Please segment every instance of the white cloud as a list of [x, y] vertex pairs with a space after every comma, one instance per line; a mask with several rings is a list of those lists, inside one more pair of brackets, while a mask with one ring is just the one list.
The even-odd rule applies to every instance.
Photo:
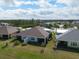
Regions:
[[71, 4], [73, 0], [57, 0], [57, 2], [61, 3], [70, 4]]
[[10, 7], [14, 6], [14, 0], [0, 0], [0, 7], [8, 7], [6, 6]]
[[[13, 19], [16, 18], [14, 19], [18, 18], [16, 19], [22, 18], [20, 19], [25, 18], [29, 18], [29, 19], [34, 16], [35, 16], [34, 12], [30, 9], [17, 9], [13, 10], [7, 10], [2, 12], [1, 10], [0, 13], [0, 17], [1, 19], [8, 18], [6, 19], [11, 18]], [[5, 16], [5, 14], [6, 14], [6, 15]]]
[[75, 5], [75, 7], [78, 6], [79, 6], [79, 0], [57, 0], [58, 3], [62, 3], [66, 4], [70, 7], [74, 7]]
[[[67, 5], [65, 8], [57, 8], [56, 6], [49, 3], [48, 0], [38, 0], [33, 2], [29, 1], [26, 2], [22, 0], [21, 1], [17, 0], [0, 0], [0, 18], [38, 18], [43, 19], [41, 18], [46, 19], [79, 19], [79, 1], [77, 0], [57, 0], [56, 4], [57, 3], [63, 3]], [[30, 9], [26, 8], [27, 9], [18, 8], [12, 9], [14, 10], [10, 9], [4, 10], [3, 7], [7, 7], [7, 6], [11, 7], [15, 7], [23, 5], [32, 5], [34, 3], [39, 6], [41, 7], [37, 9], [28, 8]]]
[[24, 4], [25, 5], [32, 5], [32, 2], [28, 1], [27, 2], [21, 1], [19, 1], [15, 0], [15, 4], [16, 6], [20, 6]]
[[32, 4], [32, 2], [28, 1], [27, 2], [15, 0], [0, 0], [0, 6], [8, 7], [6, 6], [11, 7], [16, 6], [14, 7], [19, 6], [20, 6], [24, 4], [25, 5]]

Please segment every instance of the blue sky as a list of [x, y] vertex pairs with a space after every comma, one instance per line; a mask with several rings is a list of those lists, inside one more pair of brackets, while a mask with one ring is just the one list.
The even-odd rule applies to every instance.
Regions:
[[0, 19], [33, 19], [31, 18], [40, 19], [79, 19], [79, 0], [0, 0]]

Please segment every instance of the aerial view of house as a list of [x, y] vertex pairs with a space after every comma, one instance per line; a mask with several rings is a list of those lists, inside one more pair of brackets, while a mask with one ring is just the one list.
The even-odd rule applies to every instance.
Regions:
[[43, 27], [37, 26], [35, 27], [31, 28], [33, 29], [26, 30], [17, 34], [16, 35], [17, 39], [23, 40], [25, 44], [26, 43], [29, 42], [33, 42], [38, 44], [42, 44], [46, 45], [48, 43], [49, 37], [49, 33], [44, 30]]
[[0, 59], [79, 59], [79, 0], [0, 0]]
[[[0, 57], [1, 59], [5, 59], [5, 58], [9, 59], [13, 58], [14, 59], [34, 59], [32, 58], [37, 59], [65, 59], [63, 58], [67, 59], [70, 58], [75, 59], [73, 58], [78, 59], [79, 57], [78, 58], [79, 45], [79, 41], [78, 43], [79, 37], [79, 33], [78, 24], [74, 24], [74, 25], [71, 23], [65, 23], [59, 22], [61, 23], [54, 22], [54, 24], [53, 24], [49, 22], [51, 24], [45, 25], [43, 22], [42, 25], [37, 21], [35, 21], [31, 20], [29, 21], [23, 20], [5, 20], [5, 22], [3, 21], [1, 22], [0, 27], [0, 51], [1, 51], [0, 55], [1, 53]], [[33, 23], [34, 22], [35, 22], [37, 23], [33, 25]], [[34, 21], [32, 23], [31, 21], [32, 21]], [[61, 25], [63, 26], [60, 26]], [[6, 39], [8, 40], [5, 40]]]

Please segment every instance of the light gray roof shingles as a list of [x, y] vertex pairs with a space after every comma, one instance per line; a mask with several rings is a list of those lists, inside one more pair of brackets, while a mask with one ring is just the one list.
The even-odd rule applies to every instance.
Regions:
[[74, 29], [72, 30], [71, 30], [64, 34], [58, 38], [57, 39], [57, 40], [66, 41], [79, 41], [79, 29]]

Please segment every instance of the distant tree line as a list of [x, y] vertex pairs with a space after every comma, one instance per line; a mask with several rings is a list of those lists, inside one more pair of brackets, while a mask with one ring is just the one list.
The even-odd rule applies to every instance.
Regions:
[[[39, 20], [41, 19], [35, 20], [36, 19], [24, 20], [25, 19], [21, 20], [23, 19], [20, 19], [16, 20], [0, 20], [0, 24], [2, 22], [11, 24], [13, 26], [21, 27], [25, 28], [29, 27], [40, 26], [38, 25], [43, 26], [49, 28], [55, 27], [53, 28], [59, 28], [59, 25], [62, 24], [64, 25], [63, 28], [72, 28], [73, 26], [77, 26], [79, 29], [79, 24], [74, 23], [74, 24], [72, 23], [76, 21], [74, 20]], [[48, 22], [49, 22], [49, 24], [44, 24]], [[51, 22], [51, 23], [50, 24], [50, 22]], [[52, 22], [53, 22], [53, 23], [52, 24]]]
[[32, 19], [33, 20], [0, 20], [0, 24], [2, 22], [11, 24], [13, 26], [21, 27], [25, 28], [28, 27], [32, 27], [40, 25], [40, 20], [36, 20]]

